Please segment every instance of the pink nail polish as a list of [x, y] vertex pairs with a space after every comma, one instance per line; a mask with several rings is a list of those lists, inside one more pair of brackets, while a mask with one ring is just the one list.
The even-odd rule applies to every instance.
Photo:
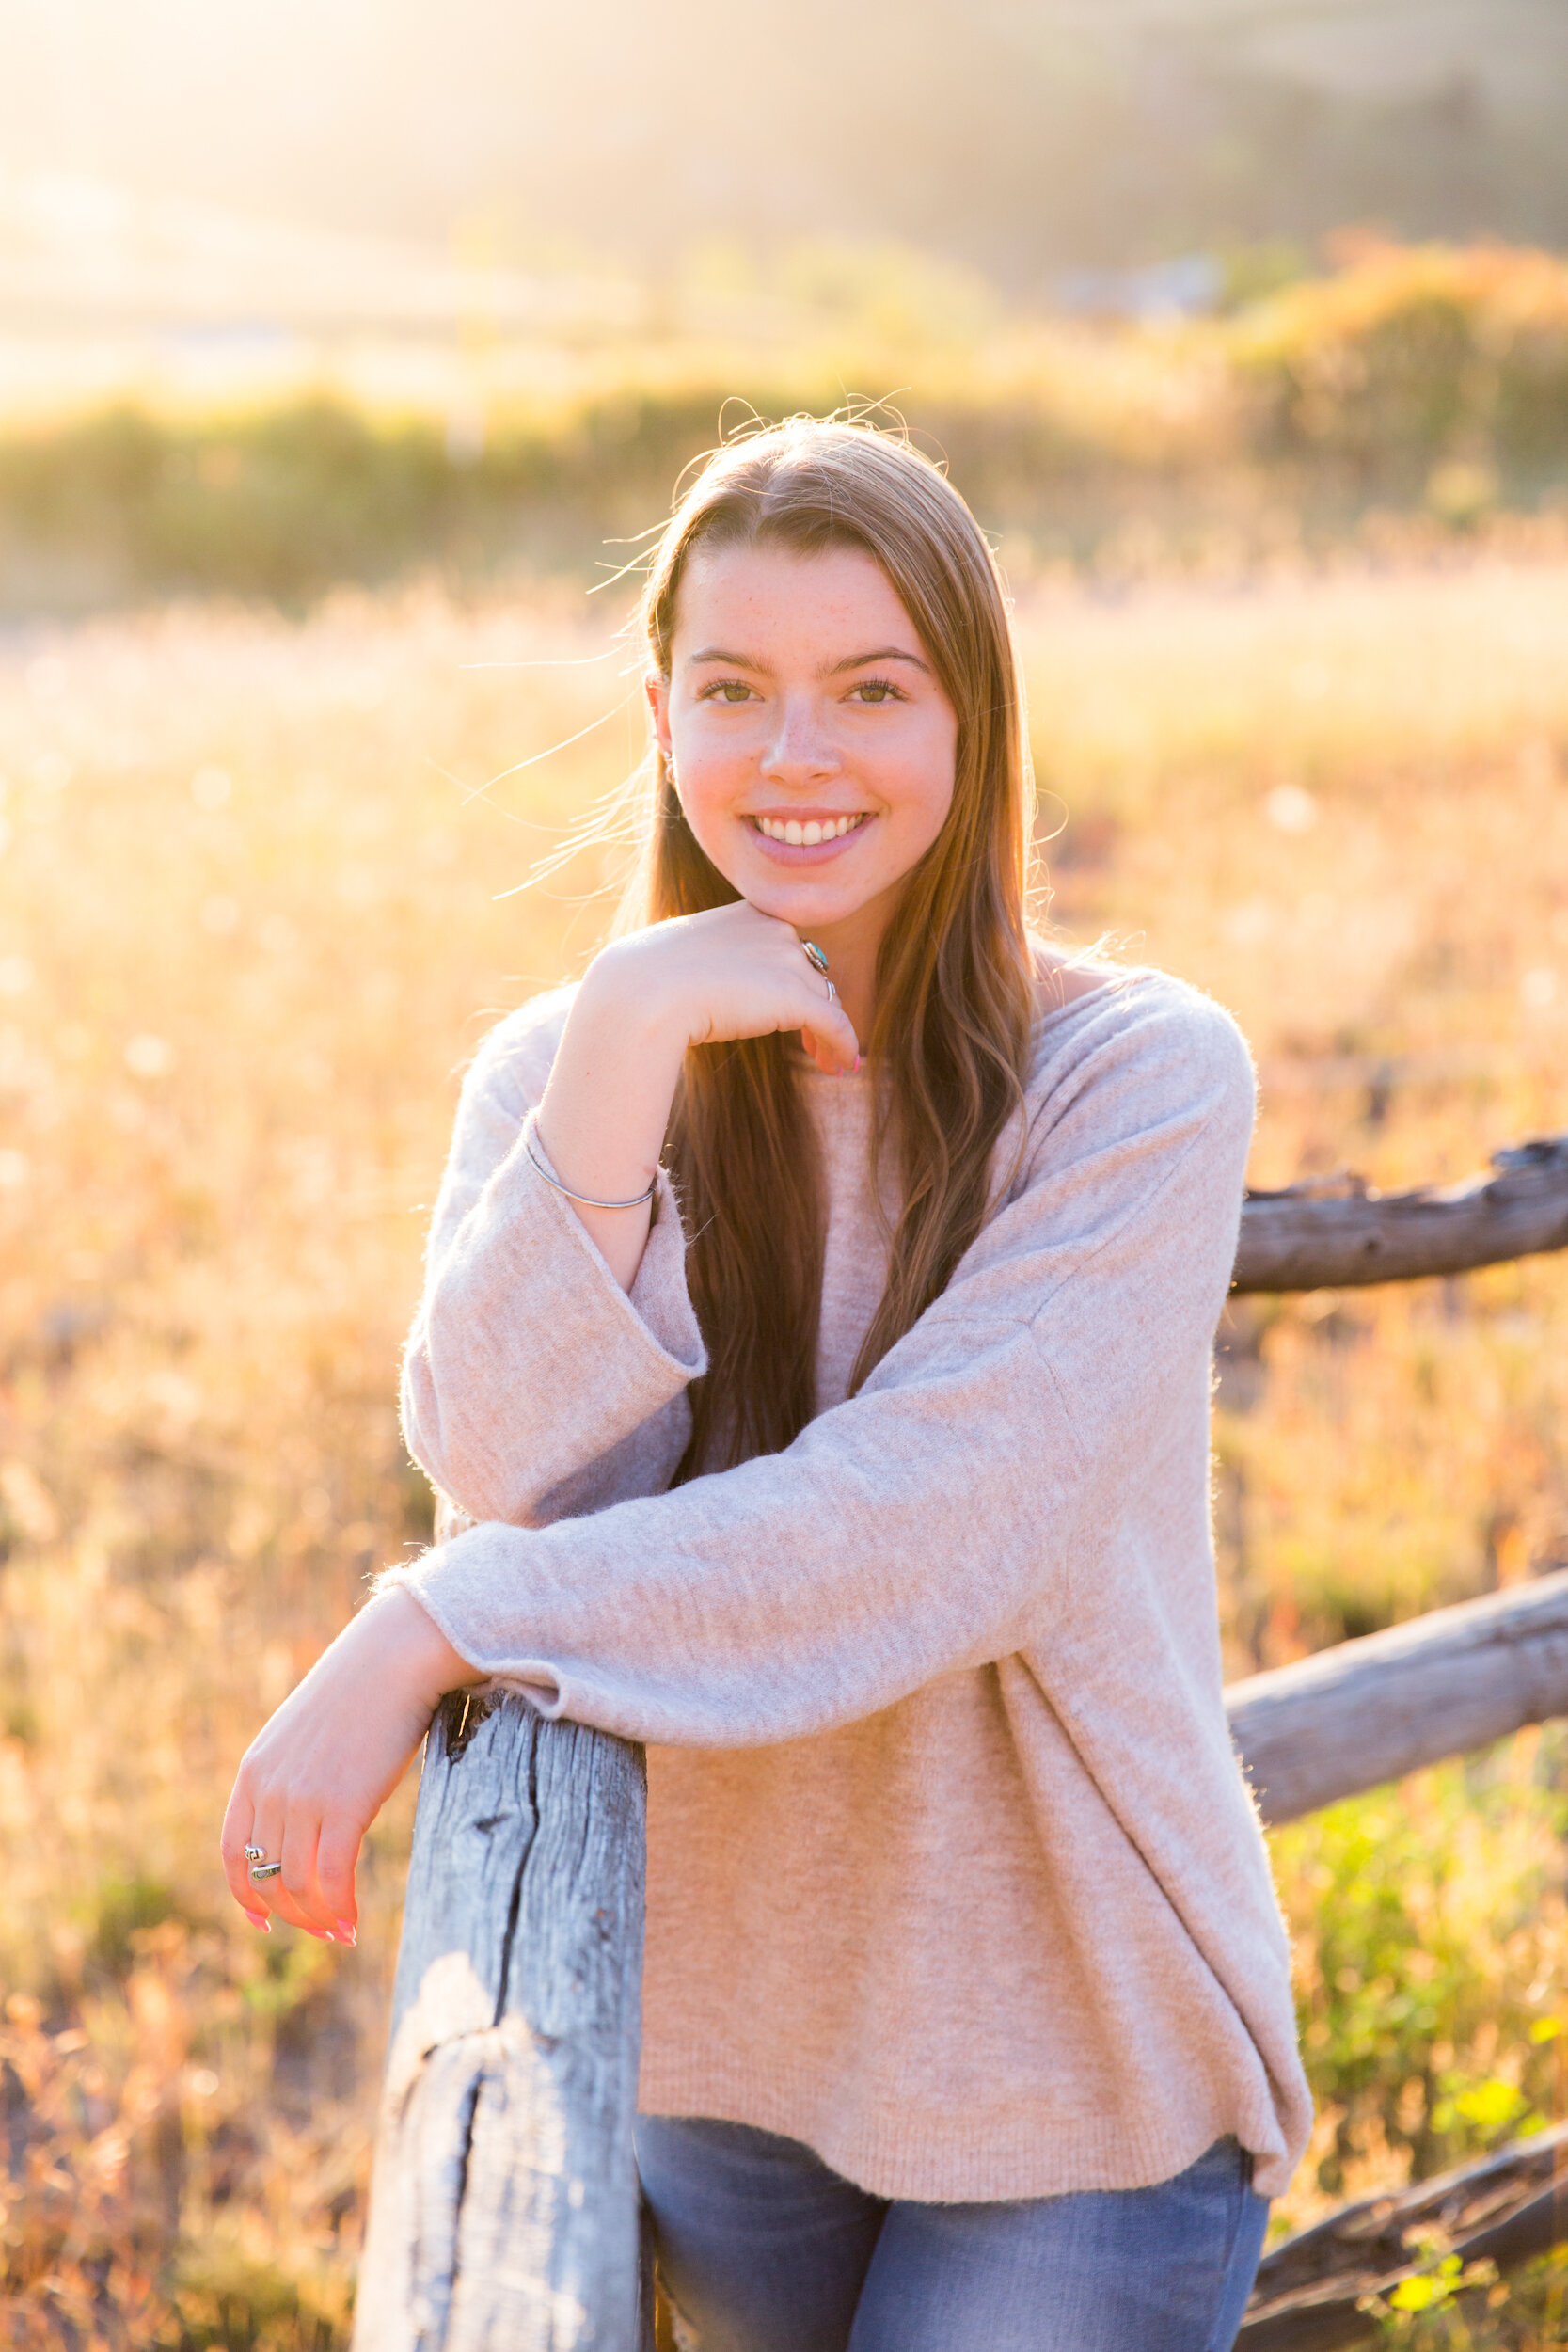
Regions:
[[339, 1920], [337, 1924], [340, 1939], [350, 1947], [356, 1945], [356, 1929], [353, 1922]]
[[271, 1922], [269, 1915], [247, 1912], [245, 1915], [249, 1922], [261, 1932], [271, 1933]]

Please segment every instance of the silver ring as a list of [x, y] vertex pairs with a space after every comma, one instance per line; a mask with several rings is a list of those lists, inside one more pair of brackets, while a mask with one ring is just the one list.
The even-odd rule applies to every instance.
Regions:
[[248, 1869], [248, 1876], [251, 1882], [259, 1884], [281, 1874], [283, 1865], [278, 1861], [253, 1863]]
[[825, 977], [829, 975], [829, 961], [819, 946], [810, 940], [800, 942], [803, 952], [815, 969]]
[[829, 1004], [835, 1004], [838, 1000], [838, 993], [832, 980], [829, 977], [827, 981], [828, 996]]
[[245, 1857], [247, 1863], [259, 1863], [266, 1860], [264, 1849], [256, 1844], [246, 1844], [244, 1849]]

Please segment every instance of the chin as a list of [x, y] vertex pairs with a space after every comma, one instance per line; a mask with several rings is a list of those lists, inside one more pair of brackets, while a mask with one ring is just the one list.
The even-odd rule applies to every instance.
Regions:
[[863, 897], [847, 898], [813, 889], [808, 882], [782, 885], [776, 874], [757, 879], [754, 888], [738, 882], [736, 885], [758, 911], [789, 923], [799, 929], [837, 924], [853, 915], [867, 900]]

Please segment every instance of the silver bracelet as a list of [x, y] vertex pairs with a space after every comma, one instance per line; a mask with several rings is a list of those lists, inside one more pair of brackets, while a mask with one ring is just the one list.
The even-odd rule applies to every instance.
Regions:
[[545, 1168], [533, 1152], [531, 1137], [525, 1140], [525, 1150], [537, 1173], [555, 1189], [575, 1202], [603, 1210], [628, 1210], [647, 1203], [657, 1191], [657, 1174], [643, 1193], [626, 1200], [604, 1200], [582, 1195], [563, 1184]]

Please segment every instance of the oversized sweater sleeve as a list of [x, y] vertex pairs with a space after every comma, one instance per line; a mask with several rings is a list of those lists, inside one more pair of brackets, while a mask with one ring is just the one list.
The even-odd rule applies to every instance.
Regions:
[[941, 1295], [847, 1402], [816, 1418], [784, 1452], [544, 1529], [483, 1523], [388, 1574], [412, 1590], [460, 1652], [489, 1675], [525, 1689], [542, 1708], [648, 1741], [715, 1747], [788, 1740], [879, 1711], [941, 1674], [1051, 1643], [1053, 1622], [1069, 1616], [1132, 1489], [1181, 1418], [1207, 1409], [1209, 1349], [1232, 1265], [1253, 1096], [1249, 1057], [1229, 1018], [1194, 993], [1165, 981], [1113, 999], [1033, 1123], [1028, 1165]]
[[685, 1238], [669, 1182], [661, 1174], [647, 1247], [630, 1295], [626, 1295], [569, 1203], [540, 1175], [535, 1160], [549, 1165], [533, 1125], [567, 1008], [565, 994], [531, 1003], [490, 1033], [467, 1076], [428, 1247], [425, 1288], [405, 1351], [401, 1391], [407, 1448], [437, 1487], [473, 1519], [533, 1525], [667, 1486], [690, 1433], [685, 1387], [706, 1368], [701, 1334], [685, 1285]]

